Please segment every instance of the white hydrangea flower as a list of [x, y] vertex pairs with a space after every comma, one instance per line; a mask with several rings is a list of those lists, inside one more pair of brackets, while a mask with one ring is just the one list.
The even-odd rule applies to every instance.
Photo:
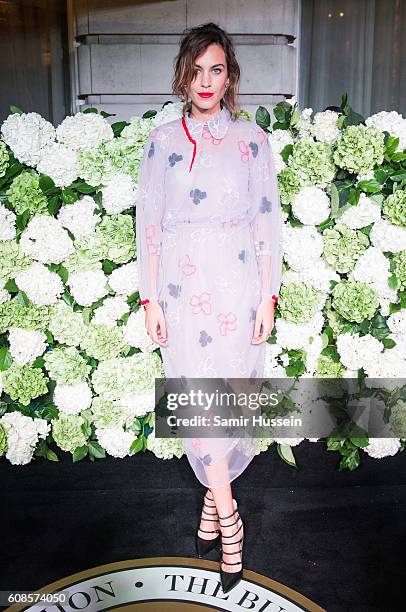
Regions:
[[137, 417], [141, 417], [154, 410], [155, 406], [155, 389], [152, 389], [143, 393], [131, 394], [127, 394], [120, 398], [120, 404], [124, 406], [130, 410], [133, 418]]
[[17, 364], [22, 365], [32, 362], [39, 356], [43, 354], [47, 347], [47, 338], [44, 332], [30, 329], [11, 327], [9, 330], [10, 353]]
[[183, 102], [173, 102], [165, 105], [163, 109], [158, 112], [153, 118], [153, 123], [155, 127], [169, 122], [182, 117]]
[[282, 157], [281, 152], [286, 145], [290, 144], [294, 144], [293, 138], [288, 130], [277, 129], [268, 135], [268, 139], [271, 145], [276, 173], [278, 174], [286, 167], [286, 163], [284, 161]]
[[137, 201], [137, 192], [138, 188], [129, 175], [117, 172], [113, 174], [107, 185], [101, 189], [102, 195], [102, 205], [108, 214], [118, 214], [129, 208], [134, 207]]
[[406, 249], [406, 228], [394, 225], [383, 219], [381, 219], [374, 223], [370, 233], [370, 239], [373, 245], [378, 247], [382, 252], [398, 252]]
[[311, 338], [304, 347], [304, 349], [306, 352], [306, 358], [305, 362], [306, 368], [308, 374], [313, 375], [317, 368], [318, 360], [323, 349], [323, 341], [321, 335], [316, 335]]
[[283, 367], [279, 365], [277, 360], [283, 348], [277, 343], [273, 344], [265, 343], [264, 370], [264, 378], [270, 378], [272, 377], [281, 378], [286, 376], [285, 371]]
[[8, 291], [4, 289], [0, 289], [0, 304], [1, 304], [11, 299], [11, 295]]
[[293, 227], [286, 224], [283, 227], [283, 241], [284, 259], [293, 270], [299, 271], [311, 267], [315, 261], [321, 257], [324, 247], [323, 238], [315, 226]]
[[125, 313], [129, 312], [130, 308], [123, 296], [116, 296], [114, 297], [110, 297], [105, 299], [102, 306], [96, 309], [92, 322], [95, 324], [104, 324], [108, 326], [115, 327], [118, 321]]
[[357, 205], [352, 206], [343, 213], [339, 218], [339, 223], [347, 226], [352, 229], [359, 229], [376, 222], [381, 219], [381, 209], [379, 204], [375, 202], [365, 194], [361, 193], [359, 201]]
[[380, 360], [382, 358], [383, 344], [370, 334], [361, 337], [358, 333], [352, 334], [348, 331], [347, 333], [339, 334], [336, 341], [337, 348], [342, 364], [351, 370], [357, 370], [360, 368], [366, 368], [371, 362]]
[[70, 291], [76, 302], [82, 306], [90, 306], [108, 293], [107, 278], [103, 271], [104, 270], [91, 270], [89, 271], [70, 273], [68, 280]]
[[374, 169], [372, 169], [364, 173], [360, 173], [356, 175], [357, 182], [358, 181], [366, 181], [373, 180], [375, 177], [374, 173]]
[[116, 293], [127, 297], [138, 290], [139, 287], [137, 262], [133, 261], [116, 268], [109, 276], [108, 279], [108, 283], [112, 290]]
[[399, 144], [396, 151], [403, 151], [406, 147], [406, 119], [396, 111], [381, 111], [367, 118], [365, 122], [367, 127], [372, 127], [381, 132], [388, 131], [392, 136], [399, 137]]
[[331, 289], [329, 283], [333, 280], [338, 282], [340, 278], [339, 274], [332, 268], [327, 265], [324, 259], [320, 257], [319, 259], [313, 262], [312, 267], [304, 269], [298, 272], [291, 270], [287, 270], [282, 273], [282, 283], [286, 285], [291, 282], [301, 282], [314, 288], [324, 293], [329, 293]]
[[1, 126], [1, 131], [3, 139], [13, 152], [14, 156], [22, 163], [34, 168], [38, 163], [43, 150], [47, 145], [55, 140], [55, 129], [52, 124], [35, 112], [21, 114], [15, 113], [8, 116]]
[[171, 459], [175, 457], [179, 458], [183, 456], [185, 452], [182, 438], [156, 438], [155, 429], [147, 436], [147, 449], [153, 453], [157, 458], [164, 459]]
[[7, 434], [7, 451], [5, 456], [12, 464], [19, 465], [27, 465], [31, 460], [39, 438], [46, 438], [50, 430], [51, 426], [45, 419], [33, 418], [24, 415], [17, 411], [13, 411], [4, 414], [0, 419], [1, 423], [5, 429]]
[[292, 204], [292, 211], [295, 217], [301, 221], [304, 225], [318, 225], [327, 219], [330, 214], [330, 201], [328, 196], [323, 189], [313, 186], [304, 186], [294, 198]]
[[400, 439], [396, 438], [371, 438], [367, 446], [362, 448], [370, 457], [379, 459], [385, 457], [389, 456], [393, 456], [400, 450], [401, 446]]
[[16, 234], [16, 227], [15, 225], [16, 217], [15, 213], [7, 209], [4, 205], [0, 203], [0, 241], [10, 240], [15, 238]]
[[60, 411], [66, 414], [78, 414], [82, 411], [90, 407], [92, 400], [92, 393], [90, 387], [85, 381], [81, 381], [72, 385], [65, 385], [57, 383], [54, 390], [53, 401]]
[[37, 165], [37, 171], [47, 175], [52, 178], [56, 186], [60, 187], [64, 187], [68, 186], [78, 178], [77, 152], [59, 143], [53, 142], [42, 149], [40, 159]]
[[349, 275], [349, 279], [367, 283], [376, 290], [380, 299], [382, 298], [389, 302], [397, 302], [397, 292], [388, 286], [388, 280], [391, 275], [390, 270], [390, 262], [378, 247], [369, 247], [358, 259], [354, 269]]
[[393, 313], [389, 316], [387, 320], [387, 324], [389, 328], [393, 334], [406, 335], [406, 309], [402, 309], [398, 311]]
[[141, 307], [137, 312], [132, 312], [130, 315], [126, 324], [123, 328], [123, 333], [125, 341], [131, 346], [139, 348], [144, 352], [152, 352], [158, 347], [151, 339], [147, 333], [145, 326], [145, 318], [144, 311]]
[[312, 128], [311, 121], [311, 116], [313, 113], [313, 109], [311, 107], [303, 109], [300, 116], [296, 126], [299, 131], [299, 138], [302, 139], [311, 138], [309, 139], [313, 140], [311, 133]]
[[38, 262], [33, 262], [30, 267], [21, 272], [15, 277], [15, 281], [18, 287], [27, 294], [28, 298], [36, 305], [50, 305], [55, 303], [64, 290], [64, 286], [60, 277], [57, 273], [51, 271], [44, 265]]
[[67, 116], [56, 129], [56, 137], [59, 142], [72, 149], [77, 150], [97, 147], [102, 141], [111, 140], [115, 137], [112, 127], [103, 116], [97, 113], [85, 113], [79, 112], [72, 116]]
[[304, 437], [290, 438], [283, 438], [275, 437], [273, 438], [275, 442], [281, 444], [281, 445], [296, 446], [302, 442], [305, 438]]
[[73, 242], [66, 231], [60, 224], [58, 220], [47, 214], [36, 214], [30, 221], [21, 236], [20, 243], [21, 248], [24, 253], [32, 258], [45, 264], [52, 263], [58, 264], [65, 260], [75, 250]]
[[123, 427], [112, 427], [108, 428], [96, 428], [95, 433], [98, 441], [102, 447], [106, 450], [108, 454], [117, 458], [123, 458], [131, 453], [129, 451], [131, 445], [135, 438], [134, 433], [125, 431]]
[[406, 360], [399, 358], [399, 353], [393, 349], [386, 349], [383, 353], [379, 355], [379, 359], [372, 361], [370, 361], [364, 365], [364, 369], [367, 375], [371, 378], [379, 378], [390, 379], [392, 384], [392, 388], [396, 388], [396, 381], [391, 380], [397, 378], [406, 378]]
[[337, 112], [330, 110], [315, 113], [311, 129], [311, 133], [316, 140], [330, 144], [332, 144], [339, 138], [341, 131], [337, 125], [337, 120], [339, 116]]
[[72, 204], [69, 204], [62, 206], [57, 216], [59, 223], [66, 228], [77, 238], [91, 234], [101, 219], [98, 215], [94, 214], [94, 210], [98, 208], [97, 204], [91, 196], [85, 195], [83, 198]]
[[324, 318], [319, 309], [310, 321], [304, 324], [296, 324], [290, 321], [287, 321], [281, 317], [277, 318], [275, 322], [275, 325], [277, 333], [277, 340], [280, 347], [285, 348], [289, 350], [293, 349], [297, 350], [304, 349], [320, 335], [324, 324]]
[[389, 350], [394, 354], [396, 354], [399, 360], [406, 360], [406, 336], [404, 332], [402, 333], [392, 333], [388, 335], [388, 338], [393, 340], [397, 345], [390, 349], [386, 349], [388, 352]]

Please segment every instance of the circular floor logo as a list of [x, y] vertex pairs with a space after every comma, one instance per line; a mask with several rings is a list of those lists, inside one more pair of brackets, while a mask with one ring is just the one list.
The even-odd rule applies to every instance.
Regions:
[[16, 604], [6, 609], [10, 612], [24, 611], [35, 612], [71, 612], [80, 610], [86, 612], [129, 611], [146, 612], [195, 612], [211, 610], [238, 612], [250, 610], [252, 612], [296, 612], [300, 611], [325, 612], [325, 610], [301, 594], [282, 584], [249, 570], [244, 570], [244, 576], [240, 583], [226, 595], [222, 592], [219, 574], [219, 564], [213, 561], [179, 557], [156, 557], [118, 562], [101, 566], [72, 575], [37, 590], [49, 594], [43, 604], [27, 605]]

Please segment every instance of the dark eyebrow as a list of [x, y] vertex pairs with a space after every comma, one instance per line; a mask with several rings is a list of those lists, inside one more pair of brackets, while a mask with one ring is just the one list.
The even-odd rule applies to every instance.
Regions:
[[[221, 67], [225, 67], [224, 65], [220, 63], [221, 64], [217, 64], [210, 67], [213, 68], [221, 66]], [[202, 67], [198, 64], [195, 64], [196, 67]]]

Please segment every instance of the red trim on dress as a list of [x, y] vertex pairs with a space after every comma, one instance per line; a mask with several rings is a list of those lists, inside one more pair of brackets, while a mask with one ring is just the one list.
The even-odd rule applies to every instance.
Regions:
[[196, 142], [191, 136], [186, 124], [184, 115], [183, 117], [182, 115], [182, 124], [185, 132], [189, 140], [194, 146], [192, 160], [190, 166], [189, 172], [191, 171], [194, 161], [196, 154]]

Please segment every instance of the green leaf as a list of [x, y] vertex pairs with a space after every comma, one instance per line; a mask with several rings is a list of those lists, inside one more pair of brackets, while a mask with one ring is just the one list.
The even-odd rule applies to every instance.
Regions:
[[48, 211], [50, 215], [54, 216], [58, 208], [59, 204], [59, 197], [56, 195], [49, 198], [48, 203]]
[[72, 456], [73, 463], [81, 460], [85, 457], [86, 457], [88, 453], [88, 449], [87, 445], [82, 445], [84, 446], [78, 447], [76, 448]]
[[17, 285], [16, 284], [14, 279], [11, 279], [7, 281], [8, 282], [4, 285], [4, 289], [11, 293], [18, 293], [19, 291], [19, 289]]
[[53, 344], [54, 343], [54, 339], [52, 334], [49, 330], [45, 330], [45, 332], [44, 332], [47, 338], [49, 344]]
[[7, 347], [5, 346], [4, 346], [0, 348], [0, 371], [3, 371], [8, 370], [12, 363], [12, 357]]
[[256, 112], [255, 118], [256, 122], [260, 127], [266, 131], [267, 131], [270, 125], [270, 115], [268, 111], [265, 107], [261, 106], [259, 106]]
[[132, 442], [132, 443], [129, 450], [130, 454], [135, 454], [143, 450], [144, 444], [143, 440], [143, 436], [141, 436]]
[[389, 338], [384, 338], [383, 337], [382, 342], [385, 348], [390, 349], [397, 345], [396, 344], [396, 343], [393, 339]]
[[13, 114], [17, 113], [20, 114], [24, 114], [22, 110], [18, 107], [14, 105], [10, 105], [10, 112]]
[[80, 181], [72, 184], [71, 187], [75, 187], [74, 188], [81, 193], [88, 194], [92, 192], [96, 191], [96, 187], [89, 185], [84, 181]]
[[363, 180], [358, 182], [358, 188], [364, 192], [367, 193], [376, 193], [381, 191], [382, 186], [380, 182], [379, 182], [375, 179], [371, 179], [367, 180]]
[[83, 109], [83, 113], [93, 113], [98, 114], [98, 109], [94, 107], [89, 107], [84, 110]]
[[62, 201], [66, 204], [71, 204], [77, 201], [78, 198], [76, 193], [71, 189], [70, 188], [66, 188], [61, 191], [61, 197]]
[[36, 358], [32, 364], [32, 367], [38, 368], [42, 368], [44, 366], [45, 362], [44, 358], [40, 356]]
[[102, 118], [106, 118], [112, 116], [116, 116], [116, 113], [109, 113], [105, 111], [101, 110], [103, 111], [100, 111], [100, 115], [104, 117]]
[[142, 118], [150, 118], [154, 117], [157, 113], [157, 111], [153, 110], [147, 110], [142, 116]]
[[24, 230], [30, 218], [30, 214], [31, 214], [29, 209], [27, 209], [21, 214], [16, 216], [16, 225], [19, 230]]
[[109, 274], [118, 267], [118, 265], [112, 261], [105, 259], [107, 260], [103, 260], [102, 264], [102, 268], [105, 273], [108, 274]]
[[125, 121], [119, 121], [121, 122], [116, 122], [112, 124], [111, 125], [114, 135], [116, 138], [120, 136], [123, 130], [129, 123]]
[[27, 294], [24, 291], [20, 290], [19, 291], [16, 297], [18, 302], [23, 305], [28, 307], [29, 301]]
[[46, 454], [46, 458], [51, 461], [58, 462], [59, 462], [59, 459], [55, 452], [48, 448], [47, 449]]
[[399, 282], [395, 274], [394, 274], [388, 278], [388, 286], [392, 289], [396, 290], [398, 288], [399, 284]]
[[278, 443], [277, 446], [277, 451], [279, 456], [289, 465], [293, 467], [297, 467], [294, 455], [291, 446], [289, 445], [282, 444]]
[[47, 175], [43, 174], [41, 174], [39, 180], [39, 186], [44, 193], [45, 193], [49, 190], [54, 188], [55, 184], [52, 178]]
[[106, 451], [102, 447], [97, 441], [90, 440], [88, 444], [89, 454], [96, 458], [105, 458], [106, 456]]

